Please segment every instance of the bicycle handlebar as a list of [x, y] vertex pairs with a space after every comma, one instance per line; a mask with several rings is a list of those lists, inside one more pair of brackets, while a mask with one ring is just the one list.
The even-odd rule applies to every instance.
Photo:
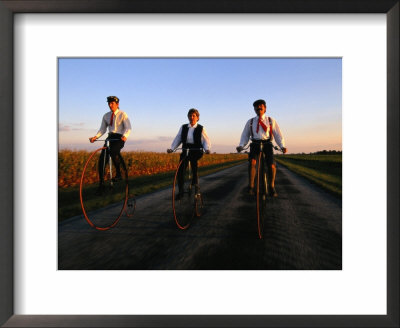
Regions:
[[[281, 149], [281, 148], [277, 146], [273, 146], [273, 150], [274, 149], [283, 153], [283, 149]], [[239, 153], [243, 151], [243, 150], [247, 150], [250, 146], [250, 144], [240, 150], [239, 152], [238, 150]]]
[[[243, 151], [243, 150], [247, 150], [250, 146], [250, 144], [248, 145], [245, 147], [244, 147], [239, 151], [237, 152], [239, 153]], [[235, 148], [238, 150], [239, 147]]]
[[97, 139], [95, 140], [94, 141], [94, 142], [99, 141], [119, 141], [123, 139]]
[[277, 146], [273, 146], [274, 149], [283, 153], [283, 149], [281, 149], [281, 148]]
[[186, 148], [180, 147], [182, 148], [177, 148], [172, 151], [174, 152], [178, 150], [200, 150], [204, 152], [205, 152], [204, 148]]

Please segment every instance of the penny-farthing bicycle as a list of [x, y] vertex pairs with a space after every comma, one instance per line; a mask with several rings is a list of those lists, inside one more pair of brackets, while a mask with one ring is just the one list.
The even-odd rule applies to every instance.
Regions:
[[[86, 221], [94, 228], [98, 230], [107, 230], [115, 226], [123, 215], [133, 216], [136, 206], [136, 201], [134, 197], [129, 197], [128, 172], [124, 161], [121, 155], [119, 155], [120, 169], [121, 176], [116, 176], [117, 170], [110, 154], [110, 147], [109, 143], [115, 139], [98, 139], [95, 141], [105, 141], [104, 146], [95, 150], [89, 157], [84, 166], [80, 183], [80, 201], [83, 214]], [[99, 167], [103, 167], [101, 173]], [[101, 176], [103, 176], [103, 180], [101, 183]]]
[[[263, 141], [253, 140], [252, 142], [260, 145], [260, 152], [257, 158], [255, 183], [256, 207], [258, 238], [262, 239], [264, 235], [264, 223], [267, 217], [268, 211], [267, 211], [269, 191], [268, 182], [268, 170], [266, 166], [266, 160], [264, 150], [265, 144], [270, 141]], [[281, 151], [279, 147], [273, 145], [273, 149]], [[247, 149], [248, 147], [244, 148]]]
[[[196, 192], [195, 187], [192, 183], [193, 175], [189, 159], [189, 150], [200, 151], [205, 151], [201, 148], [192, 149], [178, 148], [173, 151], [181, 149], [184, 154], [183, 158], [179, 163], [174, 178], [172, 194], [172, 205], [174, 218], [175, 222], [179, 229], [185, 230], [189, 227], [194, 217], [200, 217], [203, 206], [203, 199], [200, 192]], [[181, 186], [183, 189], [178, 188], [179, 183], [178, 178], [181, 171], [183, 182], [181, 180]]]

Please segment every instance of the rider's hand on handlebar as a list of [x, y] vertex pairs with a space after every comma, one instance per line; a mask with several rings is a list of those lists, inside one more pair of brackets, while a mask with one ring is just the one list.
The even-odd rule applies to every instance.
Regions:
[[172, 153], [174, 151], [171, 149], [167, 149], [167, 153]]
[[282, 148], [283, 155], [284, 154], [287, 152], [287, 148]]
[[207, 154], [210, 154], [210, 150], [205, 150], [206, 155]]
[[89, 140], [91, 143], [95, 143], [93, 142], [98, 138], [95, 137], [91, 137], [93, 138], [89, 138]]
[[242, 151], [243, 149], [243, 147], [239, 146], [237, 147], [236, 148], [236, 149], [238, 153]]

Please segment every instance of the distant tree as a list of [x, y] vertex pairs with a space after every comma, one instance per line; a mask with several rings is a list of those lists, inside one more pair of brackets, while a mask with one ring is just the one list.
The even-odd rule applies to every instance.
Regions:
[[309, 154], [324, 155], [333, 155], [342, 154], [342, 151], [332, 150], [322, 150], [324, 151], [319, 151], [312, 153]]

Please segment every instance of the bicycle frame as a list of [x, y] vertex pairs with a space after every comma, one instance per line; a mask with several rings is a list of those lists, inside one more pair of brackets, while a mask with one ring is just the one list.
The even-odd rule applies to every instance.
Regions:
[[[185, 148], [181, 147], [183, 148], [177, 148], [174, 150], [172, 151], [174, 152], [178, 150], [182, 150], [183, 155], [184, 153], [184, 159], [183, 157], [182, 162], [185, 161], [187, 161], [189, 175], [189, 179], [192, 179], [192, 171], [190, 162], [189, 158], [189, 154], [190, 150], [198, 150], [204, 152], [204, 149], [202, 148]], [[190, 187], [191, 189], [191, 186]]]
[[263, 239], [264, 224], [266, 207], [266, 203], [268, 194], [268, 177], [267, 179], [268, 170], [266, 166], [266, 162], [264, 150], [264, 143], [260, 141], [260, 152], [258, 156], [257, 179], [256, 196], [257, 218], [258, 234], [260, 239]]
[[[264, 179], [265, 193], [267, 196], [268, 192], [268, 182], [266, 177], [269, 171], [267, 167], [266, 166], [266, 155], [264, 152], [264, 147], [266, 143], [267, 142], [258, 142], [252, 141], [260, 145], [260, 153], [261, 155], [260, 160], [262, 160], [262, 163], [258, 165], [262, 165], [262, 167], [264, 171], [266, 174], [264, 174]], [[283, 152], [280, 148], [276, 146], [272, 146], [273, 148], [274, 149]]]
[[[179, 149], [182, 149], [182, 158], [179, 163], [175, 174], [172, 192], [172, 205], [174, 218], [175, 222], [179, 229], [186, 230], [190, 226], [193, 216], [199, 217], [201, 209], [203, 205], [202, 197], [199, 191], [193, 195], [192, 190], [192, 182], [193, 174], [189, 158], [189, 154], [190, 150], [200, 150], [204, 151], [203, 148], [178, 148], [172, 151], [174, 152]], [[179, 186], [178, 177], [178, 173], [182, 175], [182, 180], [185, 174], [188, 174], [187, 179], [189, 182], [185, 190], [184, 185]], [[175, 194], [176, 186], [179, 187], [179, 200], [175, 200]], [[189, 172], [185, 173], [186, 169]], [[188, 208], [190, 212], [187, 212]]]
[[103, 170], [102, 174], [103, 176], [104, 179], [104, 175], [105, 167], [108, 159], [109, 168], [110, 184], [112, 186], [113, 186], [112, 173], [112, 160], [110, 152], [110, 141], [119, 141], [119, 139], [111, 139], [108, 138], [104, 139], [97, 139], [94, 141], [105, 141], [105, 143], [104, 147], [106, 147], [106, 149], [104, 149], [105, 152], [103, 160], [103, 166], [102, 164]]
[[[192, 177], [192, 173], [191, 164], [189, 160], [189, 148], [184, 149], [183, 147], [182, 150], [182, 151], [186, 151], [184, 152], [185, 154], [183, 160], [184, 161], [188, 162], [187, 163], [186, 165], [188, 166], [188, 177], [191, 181]], [[191, 189], [191, 184], [190, 187]]]
[[264, 146], [264, 143], [261, 142], [260, 144], [260, 148], [261, 158], [260, 156], [261, 163], [258, 163], [258, 165], [262, 167], [263, 173], [264, 173], [262, 177], [264, 181], [263, 187], [264, 187], [263, 193], [264, 193], [263, 197], [267, 195], [268, 193], [268, 182], [267, 175], [268, 169], [266, 166], [266, 160], [265, 156], [266, 156], [263, 150]]
[[[259, 153], [257, 157], [257, 178], [256, 197], [257, 225], [259, 238], [261, 239], [263, 238], [264, 222], [264, 217], [266, 209], [266, 204], [268, 193], [268, 180], [267, 176], [269, 171], [266, 165], [266, 155], [264, 152], [264, 146], [269, 141], [257, 141], [251, 140], [260, 146]], [[280, 150], [277, 146], [273, 146], [273, 149]], [[242, 150], [250, 148], [249, 146], [248, 146]]]
[[263, 186], [262, 194], [263, 200], [268, 194], [268, 174], [269, 172], [266, 163], [265, 155], [264, 150], [264, 143], [260, 143], [260, 153], [261, 155], [259, 161], [261, 161], [262, 162], [257, 164], [261, 167], [262, 177], [262, 183], [263, 181], [262, 188]]

